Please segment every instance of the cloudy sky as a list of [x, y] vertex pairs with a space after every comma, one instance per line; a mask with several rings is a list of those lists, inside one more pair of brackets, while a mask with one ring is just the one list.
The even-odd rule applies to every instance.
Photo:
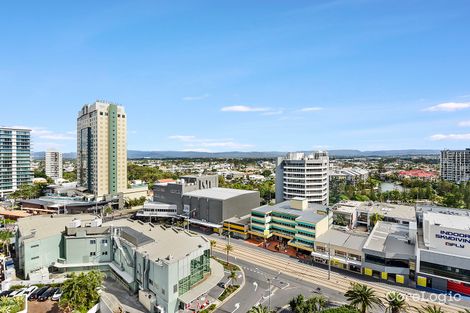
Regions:
[[246, 151], [329, 149], [354, 149], [369, 150], [421, 148], [428, 149], [470, 147], [470, 1], [383, 1], [369, 0], [297, 1], [250, 1], [39, 1], [5, 2], [0, 7], [0, 125], [28, 126], [33, 130], [34, 148], [38, 152], [52, 146], [66, 152], [75, 151], [75, 127], [76, 115], [81, 106], [101, 98], [125, 105], [128, 117], [128, 148], [141, 150]]

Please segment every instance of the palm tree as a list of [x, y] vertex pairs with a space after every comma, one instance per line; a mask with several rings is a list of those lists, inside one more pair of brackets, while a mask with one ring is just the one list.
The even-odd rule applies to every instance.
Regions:
[[231, 284], [233, 287], [234, 283], [235, 282], [236, 282], [238, 277], [237, 276], [237, 272], [233, 270], [231, 270], [229, 276], [227, 277], [231, 280]]
[[289, 301], [289, 305], [292, 312], [295, 313], [303, 313], [305, 306], [305, 300], [302, 294], [300, 294], [296, 297], [295, 297]]
[[345, 296], [350, 303], [350, 305], [358, 309], [362, 313], [366, 313], [368, 309], [370, 309], [375, 306], [383, 306], [382, 302], [378, 296], [376, 295], [374, 290], [366, 285], [357, 283], [351, 283], [351, 287], [345, 294]]
[[217, 242], [216, 240], [210, 240], [211, 256], [213, 255], [213, 248], [216, 246]]
[[431, 306], [432, 305], [426, 305], [428, 306], [424, 306], [420, 309], [418, 309], [418, 312], [421, 313], [445, 313], [442, 309], [442, 308], [435, 305]]
[[0, 242], [2, 245], [3, 251], [4, 251], [6, 256], [9, 256], [9, 252], [10, 240], [13, 235], [10, 231], [0, 231]]
[[376, 226], [375, 225], [378, 221], [382, 221], [384, 218], [384, 216], [376, 212], [377, 213], [373, 213], [370, 218], [370, 222], [372, 226]]
[[397, 292], [391, 292], [386, 295], [385, 301], [386, 303], [386, 312], [393, 313], [406, 313], [407, 311], [408, 306], [403, 295]]
[[325, 297], [318, 295], [319, 296], [315, 296], [311, 297], [305, 301], [305, 306], [304, 304], [303, 312], [321, 312], [327, 306], [328, 302], [328, 301]]
[[233, 247], [231, 244], [226, 244], [225, 248], [227, 260], [226, 261], [227, 265], [229, 265], [229, 253], [233, 251], [234, 248]]
[[270, 313], [269, 309], [266, 306], [260, 305], [256, 306], [254, 306], [246, 313]]

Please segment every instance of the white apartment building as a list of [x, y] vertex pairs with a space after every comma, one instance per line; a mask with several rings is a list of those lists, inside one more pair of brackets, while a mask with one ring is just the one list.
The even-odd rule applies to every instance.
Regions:
[[308, 203], [315, 203], [324, 205], [328, 205], [329, 197], [329, 157], [327, 151], [318, 151], [308, 155], [301, 152], [289, 153], [284, 157], [277, 158], [276, 175], [276, 202], [279, 203], [297, 197], [308, 199]]
[[31, 140], [30, 136], [31, 130], [19, 128], [0, 127], [0, 197], [1, 197], [16, 190], [21, 184], [28, 184], [32, 182], [31, 155]]
[[78, 112], [77, 125], [77, 175], [78, 185], [86, 188], [97, 197], [101, 197], [104, 195], [115, 194], [126, 191], [127, 187], [127, 137], [126, 133], [127, 117], [123, 106], [103, 101], [99, 100], [90, 105], [86, 105]]
[[54, 150], [48, 150], [45, 154], [45, 174], [49, 177], [53, 179], [59, 179], [63, 177], [63, 168], [62, 153], [58, 151]]
[[440, 160], [440, 174], [442, 179], [458, 183], [470, 180], [470, 148], [463, 150], [445, 150], [441, 151]]

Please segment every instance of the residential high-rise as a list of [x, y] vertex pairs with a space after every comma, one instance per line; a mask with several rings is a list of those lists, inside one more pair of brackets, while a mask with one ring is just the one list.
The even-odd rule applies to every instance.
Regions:
[[327, 151], [318, 151], [308, 155], [301, 153], [288, 153], [286, 157], [281, 157], [277, 158], [276, 175], [276, 204], [286, 200], [298, 197], [307, 199], [309, 203], [314, 203], [328, 205], [329, 199], [329, 159]]
[[27, 129], [18, 128], [0, 127], [0, 196], [15, 191], [20, 185], [27, 184], [32, 182], [31, 157], [31, 138], [30, 136], [31, 130]]
[[86, 105], [79, 111], [77, 121], [77, 178], [79, 186], [86, 187], [88, 191], [99, 197], [106, 195], [124, 192], [127, 188], [127, 137], [126, 132], [127, 118], [124, 108], [125, 107], [99, 100], [90, 105]]
[[463, 150], [445, 150], [441, 151], [440, 160], [440, 174], [442, 179], [458, 183], [470, 180], [470, 148]]
[[63, 177], [63, 170], [62, 153], [58, 151], [52, 150], [48, 150], [45, 154], [45, 174], [49, 177], [53, 179], [58, 179]]

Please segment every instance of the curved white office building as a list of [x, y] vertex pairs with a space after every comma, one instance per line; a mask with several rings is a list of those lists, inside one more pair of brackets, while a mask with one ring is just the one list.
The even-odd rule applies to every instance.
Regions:
[[327, 151], [318, 151], [310, 154], [300, 153], [301, 152], [289, 153], [284, 157], [277, 158], [276, 177], [276, 202], [279, 203], [283, 201], [297, 197], [308, 199], [308, 203], [315, 203], [324, 205], [328, 205], [329, 193], [329, 159]]

